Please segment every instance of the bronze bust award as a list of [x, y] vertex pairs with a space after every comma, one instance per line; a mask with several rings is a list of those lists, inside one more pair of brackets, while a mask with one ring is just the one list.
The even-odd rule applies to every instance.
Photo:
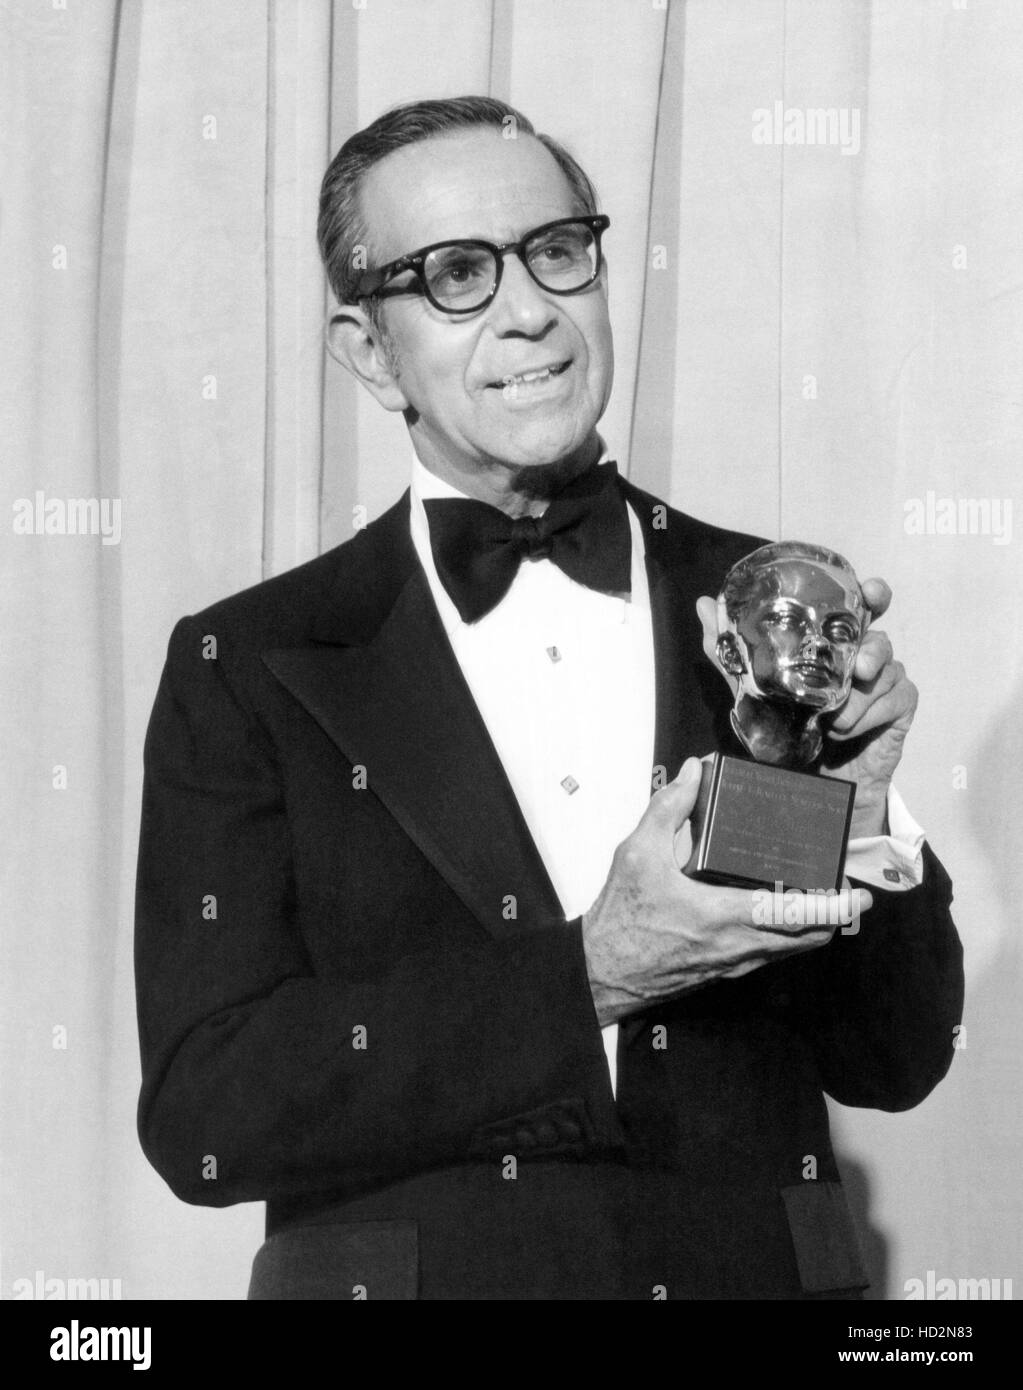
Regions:
[[731, 724], [739, 739], [755, 761], [783, 767], [806, 767], [817, 759], [823, 746], [822, 716], [836, 713], [848, 699], [856, 657], [870, 617], [856, 575], [844, 557], [824, 548], [794, 541], [763, 546], [731, 568], [718, 599], [720, 633], [717, 648], [720, 664], [740, 682]]
[[870, 616], [854, 571], [844, 557], [824, 547], [798, 542], [781, 542], [761, 547], [732, 566], [718, 597], [719, 627], [717, 654], [722, 667], [737, 683], [731, 726], [749, 759], [718, 754], [705, 761], [703, 780], [692, 823], [693, 854], [685, 870], [696, 878], [742, 886], [778, 886], [806, 891], [840, 889], [856, 784], [806, 771], [821, 755], [827, 721], [846, 703], [852, 685], [853, 668]]

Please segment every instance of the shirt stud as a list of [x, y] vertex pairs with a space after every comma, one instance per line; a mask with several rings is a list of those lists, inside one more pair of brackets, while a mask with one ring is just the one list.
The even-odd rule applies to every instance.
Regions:
[[562, 655], [557, 646], [551, 646], [546, 649], [547, 654], [552, 663], [556, 663], [562, 661]]
[[569, 795], [573, 794], [579, 789], [579, 784], [574, 777], [570, 775], [562, 779], [560, 784]]

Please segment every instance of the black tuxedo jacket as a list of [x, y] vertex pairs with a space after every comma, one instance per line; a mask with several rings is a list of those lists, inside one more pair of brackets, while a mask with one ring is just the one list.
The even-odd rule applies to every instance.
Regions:
[[[143, 1075], [138, 1126], [146, 1155], [182, 1200], [215, 1206], [266, 1200], [268, 1238], [254, 1265], [252, 1298], [786, 1298], [847, 1296], [866, 1284], [830, 1144], [824, 1093], [850, 1105], [898, 1110], [918, 1103], [947, 1071], [962, 1000], [961, 949], [949, 914], [950, 880], [928, 849], [925, 885], [902, 894], [877, 891], [859, 930], [811, 954], [698, 990], [622, 1022], [615, 1102], [588, 984], [579, 921], [567, 922], [444, 633], [408, 532], [409, 495], [337, 550], [177, 624], [149, 729], [138, 878], [136, 964]], [[698, 523], [623, 482], [645, 531], [656, 650], [656, 763], [673, 777], [685, 756], [730, 748], [728, 687], [704, 656], [695, 604], [757, 540]]]

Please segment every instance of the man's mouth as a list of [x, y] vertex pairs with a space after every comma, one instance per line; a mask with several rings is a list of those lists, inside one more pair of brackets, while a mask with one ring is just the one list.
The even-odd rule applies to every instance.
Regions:
[[497, 381], [489, 383], [490, 387], [498, 389], [512, 389], [544, 382], [561, 375], [570, 366], [570, 359], [560, 362], [550, 363], [515, 374], [509, 374]]

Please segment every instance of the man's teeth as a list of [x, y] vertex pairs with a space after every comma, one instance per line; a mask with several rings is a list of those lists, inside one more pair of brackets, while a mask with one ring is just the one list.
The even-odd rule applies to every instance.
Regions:
[[540, 370], [531, 371], [514, 376], [505, 377], [502, 384], [506, 386], [531, 383], [538, 381], [543, 381], [560, 372], [562, 367], [547, 367]]

